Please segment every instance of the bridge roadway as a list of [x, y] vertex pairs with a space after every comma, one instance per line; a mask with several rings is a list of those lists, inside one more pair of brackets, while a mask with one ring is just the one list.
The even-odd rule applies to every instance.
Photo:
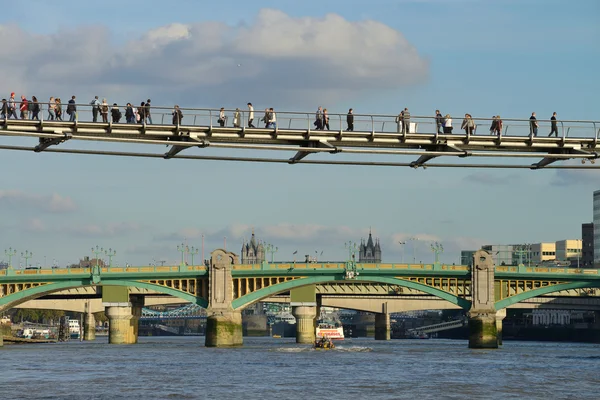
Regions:
[[[378, 306], [360, 306], [366, 299], [356, 298], [357, 293], [370, 297], [413, 298], [415, 306], [423, 307], [420, 296], [433, 296], [448, 303], [447, 307], [468, 309], [472, 315], [496, 313], [519, 303], [536, 299], [538, 307], [544, 304], [595, 308], [600, 294], [600, 276], [597, 270], [578, 270], [563, 268], [512, 266], [493, 267], [487, 253], [479, 252], [488, 264], [478, 269], [465, 266], [435, 264], [417, 265], [404, 264], [312, 263], [265, 263], [253, 265], [239, 264], [236, 254], [216, 249], [212, 254], [209, 266], [162, 266], [85, 268], [38, 270], [15, 270], [11, 268], [0, 272], [0, 310], [14, 307], [22, 303], [69, 289], [85, 287], [123, 288], [127, 291], [125, 299], [106, 299], [103, 289], [103, 304], [108, 311], [128, 312], [131, 320], [132, 309], [144, 304], [144, 294], [140, 290], [172, 296], [207, 308], [209, 326], [212, 314], [217, 319], [215, 331], [222, 323], [233, 324], [236, 330], [241, 321], [240, 311], [252, 304], [288, 292], [298, 320], [308, 320], [314, 318], [316, 299], [326, 299], [329, 305], [374, 311], [388, 316], [393, 306], [392, 300], [377, 299]], [[292, 297], [303, 288], [312, 288], [312, 300], [298, 302]], [[477, 275], [484, 272], [490, 276], [480, 281]], [[126, 316], [119, 314], [114, 321], [126, 320]], [[342, 299], [344, 293], [355, 298]], [[438, 305], [429, 308], [444, 308]]]
[[[216, 122], [220, 111], [215, 109], [182, 109], [185, 116], [182, 125], [169, 124], [169, 117], [165, 122], [164, 113], [171, 111], [163, 107], [153, 107], [153, 117], [163, 112], [160, 124], [95, 123], [84, 121], [82, 117], [89, 109], [90, 105], [77, 105], [80, 110], [76, 121], [41, 121], [5, 119], [0, 120], [0, 136], [6, 139], [0, 145], [0, 149], [63, 153], [113, 155], [119, 156], [260, 162], [390, 166], [431, 167], [525, 168], [533, 169], [552, 168], [590, 169], [600, 167], [569, 164], [551, 165], [557, 161], [575, 159], [592, 164], [599, 156], [597, 146], [600, 135], [600, 121], [558, 121], [558, 137], [548, 137], [549, 121], [537, 120], [541, 124], [538, 137], [529, 132], [529, 119], [504, 119], [504, 130], [497, 135], [489, 135], [490, 119], [474, 119], [479, 126], [475, 134], [468, 134], [459, 129], [461, 120], [456, 118], [454, 134], [439, 134], [437, 130], [434, 117], [412, 116], [410, 131], [404, 134], [395, 122], [395, 115], [355, 115], [354, 131], [345, 131], [346, 114], [330, 114], [332, 130], [316, 130], [313, 124], [314, 113], [277, 111], [277, 125], [272, 128], [244, 128], [247, 115], [242, 110], [242, 127], [219, 126]], [[140, 152], [136, 144], [150, 144], [171, 147], [166, 153]], [[116, 143], [128, 147], [132, 151], [110, 147], [100, 151], [96, 145], [82, 146], [86, 142]], [[209, 154], [178, 154], [189, 148], [216, 149], [227, 149], [227, 153], [217, 150]], [[11, 136], [40, 140], [36, 145], [23, 146], [21, 140], [17, 146]], [[428, 163], [437, 157], [453, 157], [456, 161], [450, 163]], [[232, 156], [233, 151], [250, 150], [256, 152], [256, 156]], [[515, 164], [515, 159], [538, 158], [534, 164]], [[471, 163], [456, 162], [457, 158], [477, 158], [479, 162]], [[397, 161], [397, 156], [412, 157], [414, 161]], [[296, 154], [282, 159], [280, 154], [291, 151]], [[263, 151], [270, 152], [274, 157], [258, 157]], [[335, 157], [320, 157], [321, 154], [340, 154]], [[255, 123], [263, 114], [255, 112]], [[316, 155], [314, 159], [304, 159], [309, 155]], [[56, 147], [66, 141], [69, 145]]]

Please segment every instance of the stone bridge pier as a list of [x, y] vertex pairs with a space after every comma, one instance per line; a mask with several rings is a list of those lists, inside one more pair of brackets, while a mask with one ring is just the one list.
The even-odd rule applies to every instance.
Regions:
[[[144, 297], [140, 295], [129, 295], [129, 289], [126, 287], [119, 287], [103, 286], [103, 302], [106, 314], [109, 320], [109, 344], [137, 344], [138, 338], [139, 320], [141, 316], [144, 303]], [[89, 326], [90, 322], [94, 326], [93, 314], [89, 310], [86, 314], [85, 328], [87, 328], [87, 332], [92, 330]]]
[[471, 308], [469, 312], [469, 348], [498, 348], [497, 327], [497, 320], [495, 307], [494, 276], [494, 265], [492, 257], [487, 251], [479, 250], [473, 256], [473, 265], [471, 269], [472, 289], [472, 301]]
[[211, 252], [211, 260], [209, 268], [209, 299], [207, 311], [205, 346], [210, 347], [224, 347], [241, 346], [243, 343], [243, 331], [241, 311], [232, 309], [233, 294], [231, 288], [233, 287], [232, 270], [232, 265], [239, 263], [238, 258], [235, 254], [221, 249]]
[[391, 340], [391, 332], [390, 315], [387, 309], [387, 302], [382, 304], [382, 313], [375, 313], [375, 340]]

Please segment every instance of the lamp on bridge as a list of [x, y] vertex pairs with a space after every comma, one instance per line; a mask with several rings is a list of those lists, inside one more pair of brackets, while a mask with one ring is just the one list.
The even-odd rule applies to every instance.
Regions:
[[116, 254], [116, 250], [114, 250], [111, 248], [109, 248], [109, 249], [105, 251], [105, 255], [109, 257], [109, 267], [112, 267], [112, 259]]
[[404, 259], [404, 247], [406, 243], [406, 241], [398, 241], [398, 243], [401, 247], [401, 263], [403, 263]]
[[187, 251], [189, 251], [188, 247], [182, 243], [182, 244], [177, 246], [177, 249], [180, 253], [181, 251], [181, 264], [179, 265], [183, 266], [185, 265], [184, 256]]
[[91, 250], [93, 254], [94, 252], [95, 258], [95, 267], [97, 271], [99, 267], [99, 255], [105, 252], [103, 248], [99, 248], [99, 246], [97, 246], [94, 248], [93, 246]]
[[413, 263], [416, 263], [416, 245], [419, 239], [416, 237], [412, 237], [407, 240], [414, 242], [413, 243], [412, 247], [413, 249]]
[[28, 266], [28, 261], [31, 257], [32, 259], [32, 252], [31, 252], [27, 250], [26, 251], [21, 253], [21, 257], [25, 258], [26, 262], [26, 269]]
[[193, 246], [188, 250], [188, 251], [191, 257], [191, 264], [193, 267], [194, 263], [194, 255], [197, 255], [199, 251], [198, 250], [198, 249]]
[[435, 264], [439, 263], [439, 254], [443, 252], [444, 251], [443, 246], [443, 245], [437, 242], [435, 242], [431, 244], [431, 247], [432, 253], [433, 251], [435, 255], [434, 260]]
[[271, 244], [265, 243], [265, 252], [271, 254], [271, 263], [275, 262], [274, 261], [274, 252], [275, 254], [278, 250], [278, 247], [275, 247]]
[[355, 259], [355, 254], [358, 249], [357, 244], [354, 242], [349, 241], [345, 243], [345, 248], [348, 249], [349, 253], [349, 260], [347, 261], [354, 261]]
[[5, 254], [8, 258], [8, 266], [12, 268], [12, 264], [11, 263], [12, 257], [16, 255], [17, 253], [16, 249], [12, 249], [12, 247], [7, 250], [5, 250]]

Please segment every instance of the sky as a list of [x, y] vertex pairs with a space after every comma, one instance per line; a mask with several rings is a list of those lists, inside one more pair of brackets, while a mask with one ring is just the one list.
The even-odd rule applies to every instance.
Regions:
[[[468, 112], [476, 117], [528, 118], [534, 110], [543, 119], [556, 111], [561, 119], [599, 121], [600, 5], [599, 1], [518, 0], [369, 0], [290, 1], [234, 1], [206, 2], [180, 0], [165, 7], [164, 2], [145, 0], [87, 2], [64, 0], [59, 8], [50, 1], [14, 2], [0, 14], [0, 40], [3, 44], [0, 66], [0, 96], [70, 97], [73, 93], [86, 104], [96, 95], [113, 103], [138, 103], [152, 97], [153, 106], [201, 108], [243, 108], [250, 100], [258, 110], [268, 107], [313, 113], [320, 104], [337, 114], [352, 108], [359, 114], [394, 114], [408, 106], [413, 115], [432, 115], [436, 109], [458, 116]], [[346, 243], [357, 243], [371, 231], [381, 242], [384, 262], [433, 261], [432, 242], [444, 245], [441, 262], [460, 263], [460, 250], [476, 249], [485, 244], [532, 243], [581, 238], [581, 223], [592, 221], [592, 192], [600, 188], [600, 174], [596, 171], [561, 170], [461, 169], [273, 164], [214, 161], [149, 159], [0, 150], [0, 259], [7, 259], [5, 249], [17, 249], [12, 264], [25, 263], [22, 252], [32, 252], [31, 264], [64, 266], [90, 255], [93, 247], [116, 250], [114, 264], [146, 265], [163, 261], [177, 265], [181, 256], [176, 247], [184, 243], [209, 253], [222, 246], [237, 253], [254, 230], [257, 238], [276, 247], [275, 261], [316, 253], [321, 260], [347, 260]], [[233, 150], [194, 149], [189, 154], [257, 155]], [[0, 138], [0, 144], [33, 145], [32, 139]], [[90, 145], [94, 148], [124, 149], [116, 145]]]

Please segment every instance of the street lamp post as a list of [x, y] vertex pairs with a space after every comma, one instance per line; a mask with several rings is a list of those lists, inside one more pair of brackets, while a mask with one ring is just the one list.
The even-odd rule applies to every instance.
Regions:
[[443, 245], [437, 242], [435, 242], [431, 244], [431, 249], [434, 254], [435, 254], [434, 261], [437, 264], [439, 261], [439, 254], [443, 252]]
[[182, 244], [177, 246], [177, 249], [180, 253], [181, 251], [181, 264], [182, 266], [185, 265], [184, 260], [184, 256], [186, 252], [187, 251], [188, 251], [187, 245], [186, 247], [182, 242]]
[[32, 252], [31, 252], [27, 250], [26, 251], [21, 253], [21, 257], [25, 258], [26, 262], [26, 269], [28, 266], [28, 261], [31, 257], [32, 259]]
[[274, 252], [275, 254], [278, 250], [278, 247], [275, 247], [271, 244], [265, 243], [265, 252], [271, 254], [271, 263], [275, 262], [274, 261]]
[[13, 256], [15, 256], [17, 253], [16, 249], [12, 249], [12, 247], [11, 247], [7, 250], [5, 250], [5, 254], [8, 258], [8, 266], [11, 267], [12, 267], [11, 261]]
[[114, 250], [111, 248], [109, 248], [109, 249], [105, 251], [106, 256], [108, 256], [109, 260], [109, 267], [112, 267], [112, 259], [116, 254], [116, 250]]
[[412, 237], [407, 240], [412, 241], [413, 255], [413, 263], [416, 263], [416, 245], [419, 239], [416, 237]]
[[356, 243], [354, 242], [349, 241], [345, 243], [345, 248], [348, 249], [349, 253], [349, 261], [354, 261], [355, 257], [355, 253], [358, 248]]
[[194, 266], [194, 255], [197, 255], [198, 253], [198, 249], [193, 246], [189, 249], [189, 253], [191, 256], [191, 265]]
[[97, 269], [99, 266], [99, 255], [105, 252], [103, 248], [99, 248], [99, 246], [94, 247], [96, 248], [92, 247], [91, 251], [95, 254], [96, 266]]
[[400, 244], [401, 250], [401, 263], [405, 262], [404, 261], [404, 247], [406, 243], [405, 241], [398, 241], [399, 246]]

